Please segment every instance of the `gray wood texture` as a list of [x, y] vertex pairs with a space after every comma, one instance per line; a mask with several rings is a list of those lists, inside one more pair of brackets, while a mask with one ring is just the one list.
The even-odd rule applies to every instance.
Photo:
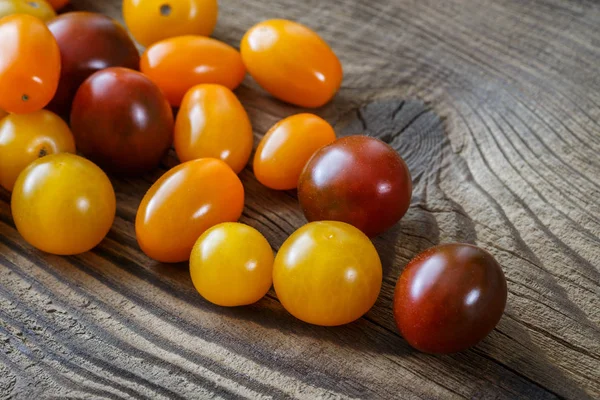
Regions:
[[[333, 102], [315, 111], [333, 124], [338, 134], [367, 133], [391, 143], [407, 161], [414, 179], [414, 197], [408, 214], [391, 231], [374, 240], [384, 262], [384, 285], [378, 302], [367, 315], [351, 325], [334, 328], [315, 327], [296, 320], [284, 311], [273, 292], [254, 306], [230, 309], [208, 305], [193, 289], [186, 265], [162, 265], [143, 256], [135, 242], [133, 221], [138, 203], [153, 180], [176, 162], [172, 153], [160, 170], [140, 180], [114, 180], [119, 205], [115, 225], [104, 242], [94, 251], [75, 257], [55, 257], [34, 250], [20, 238], [10, 217], [9, 193], [0, 191], [0, 398], [327, 398], [370, 398], [585, 399], [600, 398], [600, 86], [600, 3], [592, 0], [391, 0], [371, 1], [349, 0], [220, 0], [220, 19], [214, 36], [237, 47], [244, 31], [257, 22], [269, 18], [290, 18], [311, 26], [328, 41], [343, 62], [345, 73], [342, 89]], [[506, 312], [496, 329], [480, 345], [463, 353], [446, 356], [426, 355], [412, 350], [395, 330], [391, 308], [394, 283], [407, 262], [426, 247], [449, 241], [473, 242], [489, 250], [500, 261], [508, 280], [509, 295]], [[275, 250], [304, 220], [294, 192], [273, 192], [259, 185], [248, 167], [241, 175], [248, 197], [242, 220], [264, 232]], [[237, 93], [251, 116], [257, 141], [275, 121], [302, 110], [272, 99], [248, 77]], [[99, 11], [120, 19], [120, 1], [72, 0], [73, 8]]]

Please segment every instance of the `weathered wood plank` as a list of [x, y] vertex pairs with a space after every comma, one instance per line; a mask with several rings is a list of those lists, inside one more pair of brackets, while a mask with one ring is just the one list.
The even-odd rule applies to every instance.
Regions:
[[[223, 309], [206, 303], [194, 291], [185, 265], [157, 264], [138, 251], [132, 223], [142, 194], [163, 171], [177, 162], [171, 153], [161, 169], [139, 180], [114, 180], [118, 201], [117, 221], [106, 239], [95, 251], [75, 257], [56, 257], [37, 252], [21, 240], [11, 220], [8, 192], [0, 192], [0, 395], [9, 398], [53, 397], [160, 398], [317, 398], [596, 398], [600, 396], [600, 158], [600, 82], [597, 71], [600, 60], [600, 4], [592, 1], [526, 0], [377, 1], [339, 0], [326, 2], [283, 0], [256, 2], [221, 1], [219, 22], [214, 36], [237, 47], [245, 30], [259, 20], [278, 17], [294, 19], [313, 27], [331, 44], [343, 62], [346, 76], [341, 91], [332, 103], [316, 111], [334, 125], [339, 135], [364, 132], [390, 142], [406, 159], [414, 178], [414, 197], [409, 212], [395, 228], [375, 240], [384, 264], [384, 284], [378, 304], [363, 319], [342, 328], [319, 328], [299, 322], [284, 311], [272, 292], [257, 304], [242, 309]], [[396, 332], [390, 307], [395, 281], [408, 260], [426, 247], [449, 240], [476, 243], [492, 252], [504, 268], [509, 284], [507, 312], [492, 334], [473, 350], [451, 356], [430, 356], [413, 351]], [[249, 167], [241, 175], [248, 198], [242, 221], [261, 229], [275, 249], [304, 221], [294, 192], [271, 192], [257, 183]], [[269, 98], [249, 77], [237, 92], [250, 114], [257, 139], [278, 119], [300, 110]], [[73, 0], [73, 8], [100, 11], [120, 19], [120, 1]]]

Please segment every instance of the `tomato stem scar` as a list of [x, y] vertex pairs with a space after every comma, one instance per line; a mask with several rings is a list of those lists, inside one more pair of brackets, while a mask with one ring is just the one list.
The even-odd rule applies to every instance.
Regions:
[[171, 13], [171, 6], [168, 4], [164, 4], [160, 6], [160, 14], [163, 16], [169, 16]]

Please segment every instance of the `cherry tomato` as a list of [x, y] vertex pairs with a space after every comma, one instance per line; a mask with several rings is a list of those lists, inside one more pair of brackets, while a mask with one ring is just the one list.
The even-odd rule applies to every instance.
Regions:
[[252, 304], [261, 299], [271, 287], [273, 270], [273, 252], [266, 238], [257, 230], [244, 224], [227, 222], [214, 226], [202, 234], [193, 247], [190, 259], [190, 272], [193, 283], [198, 292], [208, 301], [221, 306], [239, 306]]
[[56, 41], [42, 20], [28, 14], [16, 14], [0, 19], [0, 108], [12, 113], [26, 113], [36, 111], [46, 106], [55, 94], [60, 74], [60, 53]]
[[306, 26], [293, 21], [276, 19], [262, 22], [252, 27], [244, 36], [241, 43], [241, 52], [244, 64], [254, 79], [273, 96], [281, 100], [304, 107], [319, 107], [330, 101], [340, 87], [343, 76], [342, 66], [336, 55], [322, 38]]
[[47, 0], [50, 5], [56, 10], [62, 9], [64, 7], [69, 3], [69, 0]]
[[272, 189], [287, 190], [296, 188], [302, 171], [308, 161], [317, 150], [335, 140], [335, 133], [331, 125], [321, 118], [313, 114], [304, 113], [291, 116], [280, 121], [269, 130], [260, 142], [255, 155], [253, 165], [254, 173], [259, 182]]
[[28, 14], [38, 18], [44, 21], [54, 18], [56, 14], [53, 8], [47, 1], [41, 0], [2, 0], [0, 3], [0, 18], [10, 15], [17, 14]]
[[171, 169], [155, 182], [143, 198], [136, 216], [136, 233], [138, 242], [141, 248], [149, 257], [162, 262], [179, 262], [188, 260], [193, 246], [199, 236], [209, 228], [219, 223], [237, 221], [241, 215], [244, 204], [244, 191], [241, 181], [228, 165], [219, 159], [205, 158], [183, 163]]
[[67, 124], [58, 115], [46, 110], [41, 110], [28, 114], [12, 114], [0, 120], [0, 185], [11, 191], [18, 176], [25, 167], [38, 158], [51, 154], [63, 152], [75, 153], [75, 144], [73, 136]]
[[69, 255], [82, 253], [91, 249], [101, 242], [108, 232], [114, 220], [116, 209], [116, 202], [114, 190], [107, 176], [92, 162], [76, 155], [68, 153], [59, 153], [40, 158], [30, 164], [19, 176], [15, 184], [11, 200], [12, 213], [16, 227], [25, 240], [33, 246], [45, 252], [61, 255]]
[[501, 268], [491, 254], [478, 247], [466, 244], [445, 244], [424, 251], [411, 260], [399, 278], [395, 289], [394, 302], [394, 315], [398, 329], [411, 346], [428, 353], [451, 353], [464, 350], [475, 345], [491, 332], [502, 316], [507, 298], [507, 284]]
[[161, 91], [152, 81], [139, 72], [119, 67], [115, 67], [96, 72], [80, 86], [74, 101], [71, 116], [71, 124], [79, 150], [84, 155], [96, 163], [106, 171], [122, 175], [136, 175], [155, 168], [170, 147], [173, 139], [173, 130], [174, 122], [171, 108]]
[[220, 84], [232, 90], [239, 86], [245, 75], [245, 69], [239, 52], [231, 46], [217, 40], [201, 36], [180, 36], [158, 42], [149, 47], [142, 56], [140, 64], [140, 70], [156, 83], [163, 91], [172, 106], [178, 107], [187, 91], [197, 84], [208, 83]]
[[284, 308], [298, 319], [317, 325], [334, 326], [349, 323], [361, 317], [373, 306], [379, 294], [382, 283], [382, 267], [377, 251], [371, 242], [361, 231], [346, 223], [331, 221], [322, 221], [307, 224], [296, 231], [282, 245], [274, 261], [273, 282], [276, 293]]
[[56, 39], [60, 48], [62, 65], [61, 77], [58, 89], [48, 108], [62, 116], [68, 118], [73, 100], [79, 86], [91, 75], [97, 71], [110, 67], [119, 66], [139, 70], [139, 55], [137, 49], [124, 28], [117, 21], [104, 15], [87, 12], [70, 12], [61, 15], [48, 23], [48, 27]]
[[1, 109], [0, 110], [0, 120], [4, 118], [5, 116], [9, 115], [8, 113]]
[[218, 8], [217, 0], [123, 0], [123, 16], [126, 24], [135, 39], [144, 46], [149, 46], [156, 42], [167, 38], [186, 35], [193, 35], [210, 36], [217, 22]]
[[322, 220], [333, 220], [347, 222], [360, 229], [371, 238], [392, 227], [406, 212], [410, 204], [412, 189], [411, 177], [408, 168], [403, 160], [393, 148], [378, 139], [366, 136], [349, 136], [338, 140], [316, 152], [304, 169], [299, 180], [298, 195], [300, 203], [306, 217], [309, 221]]
[[187, 92], [182, 102], [176, 118], [174, 144], [177, 155], [182, 162], [205, 157], [218, 158], [225, 161], [237, 174], [244, 168], [251, 154], [253, 143], [252, 127], [246, 111], [232, 91], [222, 85], [210, 84], [202, 84], [194, 87]]

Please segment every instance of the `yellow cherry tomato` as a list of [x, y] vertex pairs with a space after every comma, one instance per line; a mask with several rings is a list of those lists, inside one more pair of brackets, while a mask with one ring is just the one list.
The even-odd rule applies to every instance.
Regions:
[[260, 142], [254, 157], [253, 168], [256, 178], [264, 185], [272, 189], [285, 190], [297, 188], [299, 178], [305, 165], [314, 153], [322, 147], [331, 143], [336, 139], [334, 130], [329, 123], [314, 114], [305, 113], [291, 116], [276, 123], [266, 134]]
[[243, 61], [248, 71], [261, 86], [276, 98], [299, 106], [312, 108], [321, 106], [328, 102], [333, 97], [340, 87], [343, 76], [342, 66], [336, 55], [328, 45], [319, 35], [309, 28], [299, 23], [287, 20], [276, 19], [262, 22], [252, 27], [244, 36], [241, 43], [241, 53]]
[[296, 231], [282, 245], [275, 259], [273, 274], [273, 283], [277, 296], [286, 310], [299, 319], [316, 325], [333, 326], [349, 323], [359, 318], [373, 306], [379, 294], [382, 282], [382, 267], [377, 251], [367, 236], [355, 227], [342, 222], [322, 221], [309, 223]]
[[239, 223], [222, 223], [211, 228], [202, 234], [193, 247], [190, 260], [190, 272], [193, 283], [198, 292], [208, 301], [221, 306], [240, 306], [254, 303], [262, 298], [268, 291], [272, 283], [273, 264], [274, 256], [269, 243], [261, 233], [252, 227]]
[[180, 161], [185, 162], [194, 159], [211, 157], [224, 160], [237, 174], [244, 168], [251, 154], [253, 143], [253, 136], [251, 123], [245, 110], [233, 92], [224, 86], [215, 84], [202, 84], [194, 87], [187, 92], [182, 102], [176, 118], [174, 141], [174, 146]]
[[51, 5], [46, 0], [0, 0], [0, 18], [14, 14], [28, 14], [38, 18], [44, 21], [50, 20], [57, 15]]
[[116, 210], [116, 198], [111, 182], [103, 171], [89, 160], [70, 153], [59, 153], [40, 158], [29, 165], [19, 176], [15, 184], [11, 199], [12, 214], [17, 229], [24, 239], [33, 246], [45, 252], [61, 255], [71, 255], [86, 252], [99, 244], [109, 231], [114, 219]]
[[25, 167], [38, 158], [51, 154], [63, 152], [76, 153], [75, 144], [73, 136], [67, 124], [55, 114], [46, 110], [41, 110], [28, 114], [11, 114], [0, 120], [0, 185], [11, 191], [18, 176]]
[[244, 189], [240, 180], [230, 167], [221, 160], [210, 158], [204, 158], [183, 163], [171, 169], [155, 182], [143, 198], [136, 215], [136, 237], [141, 249], [150, 257], [161, 262], [180, 262], [188, 260], [194, 244], [200, 235], [209, 228], [219, 223], [237, 221], [242, 213], [244, 202]]
[[227, 44], [208, 37], [188, 35], [166, 39], [158, 42], [149, 47], [143, 54], [140, 60], [140, 70], [160, 87], [172, 106], [179, 107], [186, 92], [194, 86], [199, 84], [208, 83], [221, 84], [233, 90], [243, 81], [246, 71], [239, 52]]
[[123, 0], [123, 14], [124, 20], [133, 37], [142, 45], [149, 46], [156, 42], [167, 38], [186, 35], [193, 35], [210, 36], [217, 22], [218, 8], [217, 0]]

